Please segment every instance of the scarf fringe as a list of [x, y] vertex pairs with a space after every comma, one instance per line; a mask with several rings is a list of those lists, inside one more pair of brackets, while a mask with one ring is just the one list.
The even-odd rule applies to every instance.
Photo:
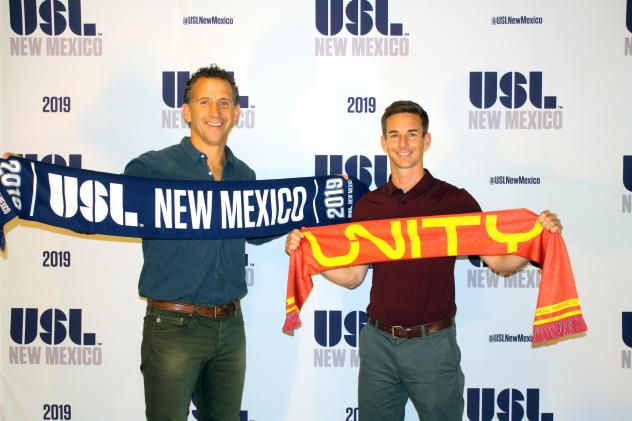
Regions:
[[300, 321], [298, 311], [294, 310], [286, 314], [286, 319], [284, 324], [282, 328], [282, 332], [290, 336], [294, 336], [294, 331], [302, 326], [302, 322]]
[[531, 342], [535, 345], [539, 345], [565, 338], [574, 335], [586, 332], [588, 329], [582, 315], [580, 314], [556, 321], [548, 323], [542, 325], [534, 326], [533, 341]]

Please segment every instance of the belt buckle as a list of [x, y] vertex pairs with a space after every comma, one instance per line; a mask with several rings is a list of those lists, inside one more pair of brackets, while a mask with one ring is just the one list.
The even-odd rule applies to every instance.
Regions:
[[396, 338], [399, 338], [399, 336], [395, 335], [395, 329], [404, 329], [403, 326], [399, 325], [397, 326], [392, 326], [391, 329], [391, 335]]

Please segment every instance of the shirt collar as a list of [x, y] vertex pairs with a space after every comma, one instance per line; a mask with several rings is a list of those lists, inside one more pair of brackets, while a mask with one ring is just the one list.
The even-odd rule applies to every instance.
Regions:
[[[434, 183], [436, 179], [432, 175], [428, 169], [424, 169], [424, 175], [418, 183], [409, 190], [406, 194], [414, 194], [415, 196], [419, 196], [429, 190]], [[389, 174], [389, 179], [387, 183], [384, 187], [387, 194], [392, 197], [397, 195], [401, 195], [402, 190], [397, 187], [393, 184], [391, 176]]]
[[[191, 140], [189, 136], [184, 136], [180, 143], [185, 153], [193, 163], [200, 161], [202, 158], [202, 153], [195, 148], [192, 144]], [[225, 145], [225, 155], [226, 159], [225, 166], [232, 165], [235, 158], [233, 153], [229, 147]]]

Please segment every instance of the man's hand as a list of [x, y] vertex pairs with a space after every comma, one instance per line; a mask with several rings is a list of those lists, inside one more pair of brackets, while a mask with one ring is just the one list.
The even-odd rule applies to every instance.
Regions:
[[538, 219], [544, 229], [553, 233], [559, 232], [561, 235], [563, 228], [560, 220], [557, 216], [557, 214], [553, 213], [548, 210], [543, 210], [539, 215]]
[[300, 243], [304, 235], [300, 230], [294, 229], [287, 235], [285, 245], [285, 252], [289, 255], [300, 246]]

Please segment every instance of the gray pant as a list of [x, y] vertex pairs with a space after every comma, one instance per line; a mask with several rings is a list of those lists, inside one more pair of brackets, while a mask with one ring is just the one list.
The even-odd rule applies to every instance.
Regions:
[[143, 339], [141, 350], [141, 370], [144, 377], [146, 413], [148, 421], [187, 421], [192, 395], [197, 408], [196, 419], [203, 421], [239, 421], [245, 374], [246, 356], [244, 325], [241, 309], [222, 320], [216, 320], [210, 317], [195, 315], [189, 316], [185, 314], [149, 308], [144, 320]]
[[456, 341], [455, 325], [424, 337], [405, 339], [396, 338], [367, 323], [361, 332], [359, 348], [360, 362], [358, 394], [360, 420], [365, 421], [403, 421], [405, 417], [405, 404], [410, 397], [422, 421], [461, 421], [463, 416], [464, 402], [463, 398], [464, 376], [460, 367], [460, 350]]

